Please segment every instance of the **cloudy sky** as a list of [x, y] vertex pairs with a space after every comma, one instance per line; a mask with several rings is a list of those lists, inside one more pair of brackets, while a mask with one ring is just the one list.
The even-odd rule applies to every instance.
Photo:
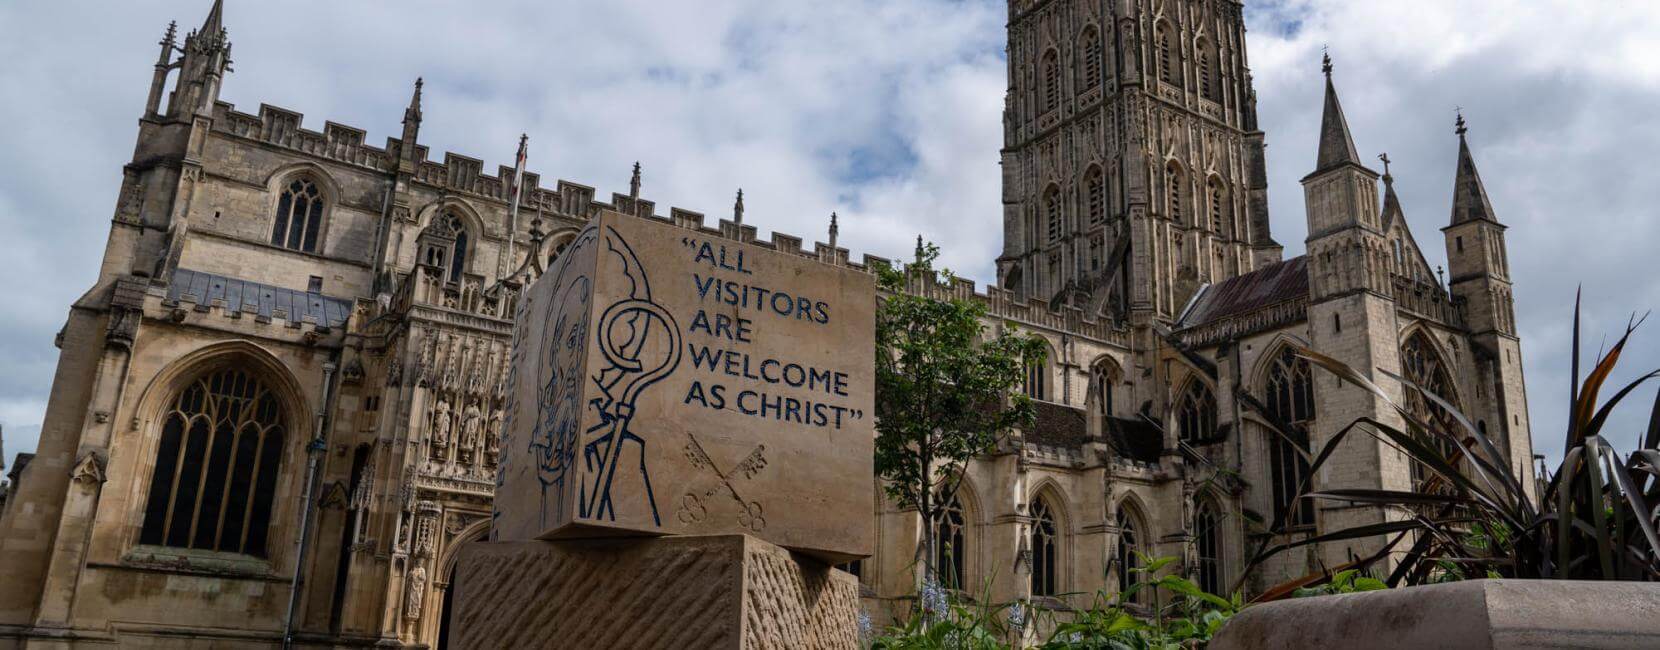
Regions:
[[[715, 215], [727, 215], [735, 188], [744, 187], [749, 223], [820, 239], [830, 211], [842, 215], [841, 242], [855, 251], [900, 256], [919, 232], [943, 245], [947, 264], [982, 283], [991, 280], [1000, 237], [997, 153], [1000, 144], [1005, 4], [981, 0], [748, 0], [557, 2], [317, 1], [261, 3], [229, 0], [226, 15], [236, 61], [222, 98], [251, 113], [263, 102], [303, 112], [312, 130], [328, 120], [364, 128], [373, 143], [395, 134], [415, 76], [426, 77], [424, 144], [485, 159], [486, 170], [510, 163], [519, 132], [530, 134], [532, 170], [598, 187], [601, 195], [626, 190], [630, 163], [643, 162], [646, 198]], [[1434, 265], [1442, 264], [1455, 155], [1454, 106], [1463, 106], [1478, 164], [1508, 235], [1538, 450], [1560, 455], [1573, 289], [1585, 285], [1589, 355], [1634, 312], [1660, 304], [1656, 195], [1660, 170], [1651, 160], [1660, 143], [1660, 4], [1611, 2], [1601, 11], [1586, 0], [1281, 1], [1248, 3], [1249, 53], [1268, 139], [1273, 226], [1288, 255], [1300, 254], [1306, 229], [1298, 179], [1313, 167], [1320, 101], [1319, 52], [1328, 45], [1356, 143], [1367, 159], [1387, 150], [1409, 222]], [[57, 355], [52, 343], [72, 301], [94, 280], [123, 165], [129, 159], [161, 34], [168, 20], [200, 25], [209, 0], [0, 2], [0, 253], [9, 268], [0, 321], [0, 423], [6, 431], [4, 457], [34, 449]], [[1626, 368], [1660, 366], [1660, 321], [1640, 331]], [[1653, 393], [1645, 389], [1617, 437], [1627, 447]]]

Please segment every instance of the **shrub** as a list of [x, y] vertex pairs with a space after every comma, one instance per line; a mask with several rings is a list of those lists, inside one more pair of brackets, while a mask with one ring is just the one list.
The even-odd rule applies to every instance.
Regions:
[[[1573, 333], [1573, 375], [1562, 463], [1537, 486], [1525, 485], [1491, 440], [1446, 400], [1400, 376], [1388, 375], [1448, 413], [1456, 427], [1417, 417], [1364, 375], [1341, 362], [1305, 348], [1295, 351], [1312, 363], [1388, 402], [1407, 423], [1406, 431], [1369, 417], [1358, 418], [1327, 441], [1313, 458], [1309, 475], [1313, 476], [1346, 436], [1358, 431], [1399, 448], [1433, 475], [1421, 490], [1331, 489], [1310, 492], [1305, 482], [1302, 498], [1390, 506], [1401, 518], [1334, 531], [1261, 549], [1252, 559], [1247, 570], [1273, 554], [1308, 544], [1381, 536], [1388, 540], [1377, 553], [1346, 564], [1342, 569], [1367, 570], [1393, 554], [1397, 562], [1384, 581], [1389, 586], [1489, 577], [1640, 580], [1660, 580], [1660, 544], [1652, 505], [1660, 502], [1660, 394], [1657, 398], [1639, 448], [1622, 458], [1603, 434], [1611, 411], [1637, 388], [1660, 375], [1660, 371], [1649, 372], [1628, 383], [1599, 406], [1598, 397], [1641, 319], [1633, 319], [1617, 342], [1596, 360], [1590, 373], [1580, 381], [1579, 306], [1576, 299]], [[1326, 578], [1311, 575], [1268, 591], [1259, 600], [1283, 597]]]

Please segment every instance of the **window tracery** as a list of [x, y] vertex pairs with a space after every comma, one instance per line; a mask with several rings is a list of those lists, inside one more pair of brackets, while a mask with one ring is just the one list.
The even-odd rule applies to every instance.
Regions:
[[1200, 588], [1207, 593], [1227, 596], [1223, 592], [1223, 580], [1221, 546], [1220, 515], [1214, 502], [1209, 499], [1202, 499], [1199, 504], [1195, 518], [1195, 535], [1197, 562], [1197, 581]]
[[[1441, 357], [1422, 331], [1412, 333], [1400, 350], [1404, 377], [1411, 382], [1456, 405], [1452, 382]], [[1403, 391], [1408, 411], [1442, 432], [1456, 434], [1463, 429], [1453, 415], [1439, 405], [1433, 403], [1418, 391], [1408, 388]], [[1410, 425], [1411, 432], [1440, 453], [1444, 459], [1452, 460], [1458, 452], [1457, 446], [1445, 437]], [[1414, 488], [1420, 488], [1434, 475], [1423, 463], [1413, 460], [1411, 464], [1411, 472]]]
[[256, 375], [242, 367], [220, 367], [203, 373], [179, 391], [162, 419], [155, 468], [151, 479], [140, 536], [141, 544], [237, 553], [261, 557], [268, 556], [268, 532], [287, 429], [284, 412], [278, 396]]
[[[1117, 523], [1119, 530], [1116, 550], [1118, 566], [1117, 577], [1118, 593], [1123, 594], [1139, 581], [1138, 569], [1142, 566], [1142, 556], [1147, 553], [1142, 544], [1140, 527], [1137, 518], [1130, 512], [1127, 505], [1121, 504], [1117, 516]], [[1127, 602], [1138, 603], [1142, 601], [1139, 590], [1135, 595], [1130, 597]]]
[[1285, 432], [1290, 439], [1270, 433], [1270, 458], [1273, 505], [1276, 519], [1283, 517], [1289, 527], [1314, 525], [1313, 509], [1299, 499], [1299, 486], [1307, 480], [1310, 470], [1306, 455], [1309, 449], [1308, 427], [1316, 416], [1310, 363], [1294, 354], [1290, 347], [1282, 347], [1271, 362], [1266, 383], [1267, 409], [1271, 417], [1287, 425], [1291, 429]]
[[1031, 592], [1033, 596], [1053, 596], [1059, 593], [1058, 584], [1058, 530], [1055, 517], [1046, 500], [1040, 497], [1032, 502], [1032, 521], [1029, 538], [1029, 547], [1032, 554], [1031, 573]]
[[1179, 435], [1182, 440], [1190, 444], [1197, 444], [1216, 441], [1217, 405], [1213, 393], [1205, 383], [1197, 379], [1192, 379], [1188, 383], [1180, 399], [1177, 410]]
[[294, 250], [311, 253], [316, 252], [321, 229], [325, 205], [323, 195], [315, 182], [310, 177], [300, 176], [292, 179], [279, 193], [271, 238], [271, 244]]
[[452, 210], [444, 210], [439, 213], [420, 235], [420, 251], [418, 263], [439, 270], [448, 282], [459, 282], [467, 267], [469, 252], [470, 236], [462, 218]]
[[958, 495], [953, 494], [936, 513], [933, 523], [935, 544], [934, 565], [938, 572], [941, 585], [947, 588], [960, 589], [966, 584], [966, 564], [965, 557], [967, 548], [965, 511]]

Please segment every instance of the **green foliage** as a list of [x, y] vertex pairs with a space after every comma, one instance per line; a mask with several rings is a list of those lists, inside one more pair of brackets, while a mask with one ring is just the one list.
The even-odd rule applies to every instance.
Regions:
[[1314, 586], [1299, 588], [1293, 593], [1293, 597], [1303, 597], [1323, 595], [1341, 594], [1388, 589], [1388, 585], [1384, 581], [1370, 575], [1362, 575], [1358, 569], [1348, 569], [1334, 573], [1326, 583]]
[[[984, 304], [959, 298], [942, 300], [925, 297], [929, 284], [950, 284], [951, 274], [932, 269], [939, 249], [919, 242], [917, 260], [902, 270], [879, 268], [879, 283], [885, 294], [876, 314], [876, 417], [875, 470], [885, 481], [885, 491], [903, 506], [916, 508], [926, 521], [932, 521], [960, 483], [964, 465], [973, 457], [993, 450], [998, 440], [1015, 429], [1030, 426], [1036, 413], [1030, 399], [1015, 390], [1023, 380], [1025, 364], [1041, 362], [1046, 349], [1037, 338], [1021, 334], [1009, 326], [987, 336]], [[932, 562], [932, 527], [925, 526], [926, 558]]]
[[[1344, 568], [1365, 569], [1394, 554], [1397, 564], [1384, 582], [1390, 586], [1493, 577], [1563, 579], [1660, 580], [1660, 539], [1656, 533], [1656, 511], [1650, 506], [1660, 501], [1660, 394], [1656, 399], [1646, 432], [1639, 432], [1640, 447], [1622, 459], [1602, 433], [1609, 414], [1632, 391], [1660, 374], [1657, 370], [1637, 377], [1599, 406], [1596, 399], [1641, 320], [1635, 320], [1581, 382], [1579, 374], [1579, 307], [1576, 300], [1573, 331], [1573, 376], [1568, 398], [1570, 409], [1562, 464], [1541, 482], [1529, 485], [1483, 431], [1445, 399], [1402, 377], [1390, 376], [1451, 416], [1425, 420], [1402, 406], [1364, 374], [1336, 360], [1303, 348], [1297, 354], [1391, 405], [1407, 423], [1406, 430], [1369, 418], [1357, 419], [1329, 439], [1310, 463], [1312, 477], [1348, 435], [1359, 430], [1403, 451], [1431, 477], [1419, 490], [1332, 489], [1310, 492], [1306, 483], [1300, 488], [1303, 498], [1387, 506], [1400, 514], [1399, 519], [1334, 531], [1258, 550], [1250, 567], [1278, 552], [1319, 542], [1374, 537], [1388, 540], [1376, 554], [1347, 563]], [[1320, 581], [1318, 576], [1297, 580], [1269, 591], [1260, 600], [1286, 595]], [[1271, 530], [1283, 530], [1281, 520]]]
[[874, 639], [871, 645], [873, 650], [998, 650], [1009, 647], [1001, 638], [1007, 633], [994, 621], [971, 608], [953, 604], [948, 612], [933, 616], [913, 616], [906, 622], [889, 630], [883, 635]]
[[[1157, 572], [1172, 564], [1176, 558], [1165, 557], [1144, 562], [1144, 568], [1134, 569], [1139, 580], [1122, 594], [1096, 593], [1090, 606], [1077, 612], [1045, 609], [1032, 604], [1012, 604], [1000, 607], [968, 606], [952, 600], [942, 604], [931, 597], [928, 588], [919, 600], [919, 610], [937, 609], [933, 616], [914, 615], [906, 622], [892, 627], [871, 642], [876, 650], [922, 650], [997, 649], [1023, 647], [1035, 638], [1027, 630], [1052, 629], [1036, 646], [1045, 650], [1078, 649], [1145, 650], [1203, 647], [1243, 605], [1237, 596], [1231, 599], [1204, 592], [1194, 582], [1177, 575], [1156, 576]], [[1146, 592], [1153, 605], [1135, 604], [1136, 594]]]

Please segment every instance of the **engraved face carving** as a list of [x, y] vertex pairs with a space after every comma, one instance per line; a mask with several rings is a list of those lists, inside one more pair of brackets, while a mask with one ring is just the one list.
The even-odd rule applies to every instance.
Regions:
[[588, 336], [592, 297], [592, 279], [584, 273], [570, 271], [590, 267], [584, 264], [571, 264], [575, 258], [594, 256], [595, 239], [590, 231], [571, 244], [554, 270], [558, 285], [544, 313], [546, 323], [541, 344], [540, 375], [546, 379], [538, 391], [538, 415], [530, 442], [530, 450], [545, 496], [554, 500], [551, 504], [544, 501], [542, 509], [544, 519], [556, 519], [564, 507], [565, 486], [576, 478], [576, 456], [582, 411], [581, 392], [585, 362], [585, 340]]

